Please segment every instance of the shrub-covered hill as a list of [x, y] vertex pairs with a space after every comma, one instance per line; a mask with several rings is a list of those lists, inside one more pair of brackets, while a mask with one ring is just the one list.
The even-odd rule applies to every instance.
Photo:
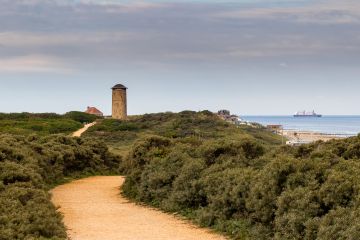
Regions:
[[91, 130], [87, 135], [97, 135], [116, 146], [117, 142], [128, 147], [135, 142], [121, 166], [127, 177], [123, 190], [124, 195], [132, 199], [171, 212], [177, 212], [193, 220], [203, 226], [214, 228], [229, 235], [234, 239], [275, 239], [316, 240], [360, 239], [360, 137], [311, 144], [298, 147], [280, 146], [278, 137], [262, 129], [235, 126], [225, 123], [209, 113], [184, 112], [179, 114], [170, 113], [139, 116], [127, 122], [106, 120]]
[[59, 115], [54, 113], [12, 113], [10, 114], [0, 113], [0, 133], [8, 133], [20, 135], [27, 135], [35, 133], [41, 135], [56, 134], [63, 133], [67, 134], [75, 131], [82, 127], [82, 124], [86, 122], [91, 122], [95, 121], [98, 117], [88, 114], [80, 112], [70, 112], [63, 115]]
[[99, 138], [103, 140], [119, 153], [126, 154], [131, 146], [139, 139], [149, 136], [160, 136], [172, 139], [185, 139], [188, 141], [201, 141], [215, 139], [224, 139], [236, 141], [240, 139], [251, 139], [266, 145], [276, 145], [281, 144], [281, 138], [260, 127], [256, 128], [245, 126], [236, 126], [222, 120], [216, 115], [208, 111], [197, 112], [189, 111], [185, 111], [180, 113], [168, 113], [147, 114], [139, 116], [133, 116], [127, 121], [122, 121], [110, 119], [103, 119], [100, 123], [89, 129], [84, 136], [90, 136]]
[[66, 234], [62, 219], [50, 201], [50, 197], [47, 191], [51, 186], [64, 181], [68, 178], [72, 178], [89, 175], [100, 174], [110, 174], [115, 173], [119, 166], [120, 159], [109, 152], [105, 144], [96, 140], [72, 138], [61, 135], [56, 135], [39, 137], [34, 135], [25, 137], [5, 134], [0, 134], [0, 240], [61, 239], [66, 239]]

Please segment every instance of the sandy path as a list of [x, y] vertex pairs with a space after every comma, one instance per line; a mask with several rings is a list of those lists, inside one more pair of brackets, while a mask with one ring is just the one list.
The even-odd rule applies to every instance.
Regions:
[[72, 134], [72, 137], [81, 137], [82, 134], [88, 130], [88, 129], [96, 124], [96, 122], [94, 122], [92, 123], [86, 124], [85, 126]]
[[68, 227], [68, 234], [71, 240], [170, 240], [209, 240], [226, 239], [210, 232], [206, 230], [197, 228], [186, 222], [178, 219], [173, 216], [161, 212], [131, 203], [119, 195], [119, 189], [124, 181], [124, 177], [92, 177], [60, 186], [52, 190], [54, 204], [61, 207], [59, 211], [63, 213], [65, 225]]

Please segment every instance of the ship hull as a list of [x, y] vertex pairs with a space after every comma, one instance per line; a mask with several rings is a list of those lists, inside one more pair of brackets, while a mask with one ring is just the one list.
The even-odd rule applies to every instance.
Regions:
[[319, 118], [323, 116], [321, 115], [294, 115], [294, 117], [306, 118], [310, 118], [308, 117], [313, 118]]

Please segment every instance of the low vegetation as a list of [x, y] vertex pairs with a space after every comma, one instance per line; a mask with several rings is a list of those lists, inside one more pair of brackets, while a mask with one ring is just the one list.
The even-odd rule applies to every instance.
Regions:
[[[50, 131], [41, 131], [36, 135], [32, 135], [30, 130], [25, 136], [4, 134], [0, 135], [0, 239], [64, 239], [66, 235], [61, 219], [50, 202], [47, 190], [54, 185], [75, 177], [97, 174], [110, 174], [118, 172], [128, 175], [122, 191], [129, 198], [171, 212], [179, 213], [204, 227], [210, 227], [226, 234], [234, 239], [323, 240], [360, 239], [360, 137], [309, 144], [298, 147], [282, 146], [280, 137], [260, 127], [236, 126], [223, 121], [209, 111], [197, 112], [186, 111], [178, 114], [172, 113], [150, 114], [132, 117], [129, 121], [103, 119], [86, 133], [84, 138], [70, 138], [63, 135], [49, 135]], [[28, 116], [29, 122], [37, 120], [72, 121], [79, 124], [92, 120], [76, 112], [64, 116], [56, 115], [0, 115], [0, 121], [25, 121]], [[122, 155], [123, 159], [110, 153], [104, 142], [110, 147], [111, 151]]]
[[167, 211], [180, 213], [205, 227], [210, 227], [227, 234], [234, 239], [307, 239], [311, 239], [360, 239], [360, 177], [360, 137], [326, 142], [319, 142], [299, 147], [280, 146], [281, 141], [278, 137], [261, 128], [237, 127], [223, 122], [209, 112], [184, 112], [179, 114], [168, 113], [139, 116], [126, 122], [105, 120], [86, 134], [100, 137], [108, 142], [116, 149], [119, 145], [132, 146], [130, 151], [122, 151], [127, 156], [120, 169], [128, 175], [122, 192], [129, 198]]
[[109, 152], [105, 144], [96, 140], [85, 140], [77, 138], [72, 138], [62, 135], [42, 136], [42, 137], [34, 135], [28, 136], [18, 136], [6, 134], [0, 134], [0, 240], [49, 239], [66, 239], [66, 233], [62, 221], [62, 217], [57, 213], [55, 208], [50, 201], [50, 197], [47, 191], [53, 186], [69, 179], [84, 176], [98, 174], [111, 174], [116, 173], [119, 165], [120, 159]]
[[132, 150], [128, 158], [126, 167], [128, 174], [123, 190], [125, 195], [132, 199], [149, 204], [167, 211], [181, 213], [205, 227], [211, 227], [226, 233], [234, 239], [319, 239], [360, 239], [360, 177], [360, 137], [326, 143], [318, 143], [296, 148], [285, 147], [270, 151], [256, 141], [245, 139], [235, 142], [223, 140], [215, 141], [196, 141], [189, 139], [177, 140], [156, 136], [137, 143]]
[[111, 119], [105, 119], [95, 126], [89, 129], [84, 136], [89, 136], [98, 138], [104, 140], [115, 152], [125, 156], [129, 151], [135, 142], [141, 139], [152, 136], [160, 136], [172, 139], [191, 139], [195, 141], [199, 141], [215, 139], [226, 139], [234, 141], [245, 138], [250, 138], [266, 145], [281, 144], [281, 138], [260, 127], [254, 128], [247, 126], [241, 126], [237, 127], [229, 123], [225, 122], [209, 111], [195, 112], [189, 111], [185, 111], [180, 113], [170, 113], [172, 112], [153, 114], [147, 114], [139, 116], [133, 116], [127, 121], [122, 121]]
[[79, 122], [84, 124], [85, 123], [90, 123], [96, 121], [97, 119], [101, 119], [103, 118], [92, 114], [88, 114], [83, 112], [76, 111], [72, 111], [63, 115], [63, 118], [68, 119], [75, 120], [73, 121]]
[[88, 122], [94, 122], [97, 118], [96, 116], [80, 112], [69, 112], [68, 114], [62, 115], [51, 113], [34, 114], [30, 113], [16, 113], [8, 114], [0, 113], [0, 132], [5, 133], [9, 133], [19, 135], [27, 135], [34, 134], [43, 135], [64, 133], [67, 134], [71, 133], [82, 127], [83, 123]]

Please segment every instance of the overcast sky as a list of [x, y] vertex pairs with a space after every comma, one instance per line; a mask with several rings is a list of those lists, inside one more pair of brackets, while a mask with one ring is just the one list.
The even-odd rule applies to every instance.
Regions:
[[129, 89], [129, 113], [134, 114], [165, 111], [198, 110], [208, 109], [214, 111], [225, 108], [242, 115], [289, 115], [299, 110], [314, 110], [323, 114], [360, 114], [360, 0], [238, 0], [233, 2], [224, 0], [139, 1], [133, 0], [0, 0], [0, 112], [55, 112], [62, 113], [72, 110], [85, 110], [88, 105], [97, 107], [109, 115], [111, 111], [111, 87], [117, 83], [125, 84]]

